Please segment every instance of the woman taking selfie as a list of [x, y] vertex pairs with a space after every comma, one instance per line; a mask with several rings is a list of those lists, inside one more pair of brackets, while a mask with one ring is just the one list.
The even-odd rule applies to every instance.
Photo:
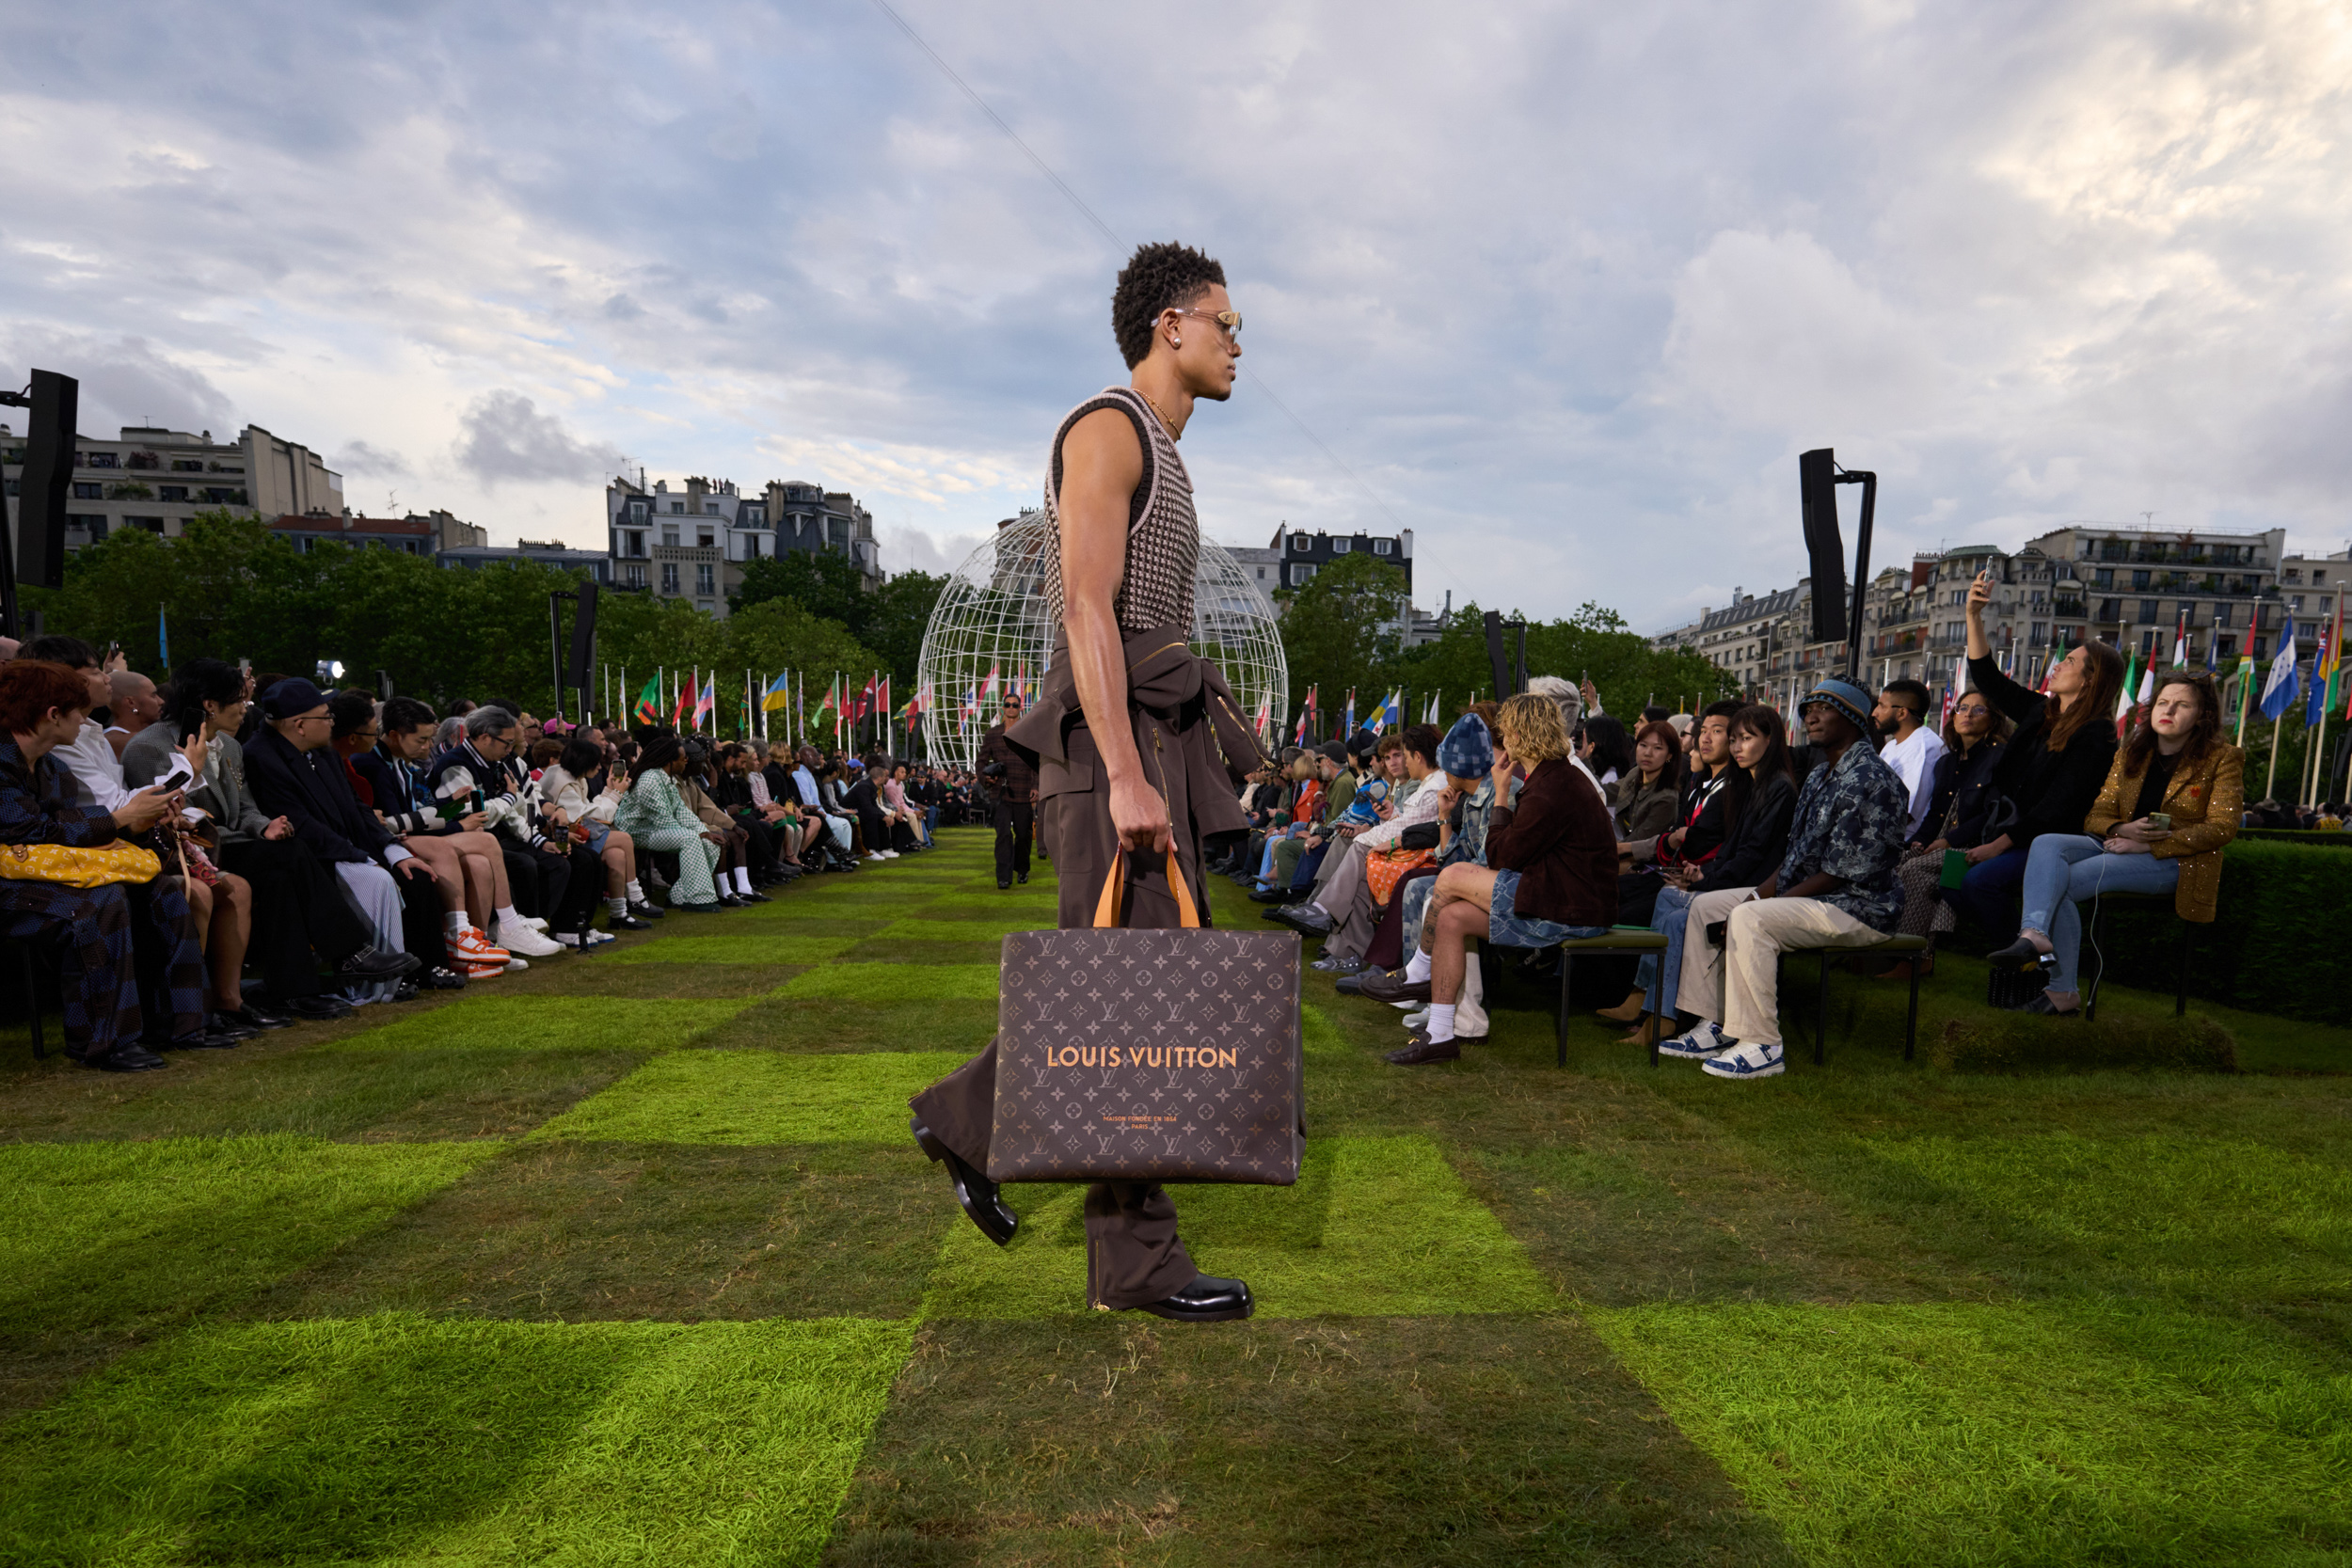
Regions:
[[2012, 893], [2022, 881], [2031, 843], [2044, 833], [2078, 834], [2114, 759], [2118, 743], [2111, 721], [2124, 674], [2122, 659], [2113, 646], [2098, 641], [2077, 645], [2050, 670], [2046, 698], [2010, 679], [1994, 660], [1982, 623], [1983, 610], [1993, 597], [1993, 576], [1979, 574], [1967, 593], [1966, 614], [1969, 683], [2016, 725], [2016, 733], [1994, 766], [1993, 787], [2014, 810], [2012, 821], [1980, 847], [1988, 852], [1969, 869], [1960, 888], [1946, 891], [1946, 898], [1997, 936], [2016, 930]]
[[2034, 841], [2026, 876], [2023, 924], [2018, 941], [1989, 957], [1995, 961], [2026, 962], [2045, 954], [2056, 958], [2049, 988], [2026, 1004], [2025, 1011], [2064, 1015], [2078, 1010], [2077, 960], [2082, 924], [2076, 905], [2105, 893], [2171, 894], [2180, 918], [2208, 924], [2214, 917], [2224, 847], [2237, 833], [2242, 809], [2242, 752], [2220, 739], [2220, 701], [2210, 673], [2177, 669], [2159, 675], [2150, 716], [2119, 752], [2081, 835], [2050, 834]]
[[1953, 928], [1955, 917], [1939, 892], [1949, 854], [1959, 851], [1971, 868], [1995, 854], [1986, 841], [2001, 836], [1993, 822], [2009, 815], [1991, 784], [2013, 728], [2008, 717], [1995, 711], [1983, 692], [1970, 689], [1956, 700], [1942, 736], [1945, 750], [1936, 762], [1933, 789], [1918, 842], [1909, 846], [1897, 872], [1905, 897], [1895, 933], [1927, 938], [1931, 947], [1916, 959], [1905, 959], [1881, 976], [1908, 981], [1915, 962], [1922, 975], [1933, 973], [1933, 937]]

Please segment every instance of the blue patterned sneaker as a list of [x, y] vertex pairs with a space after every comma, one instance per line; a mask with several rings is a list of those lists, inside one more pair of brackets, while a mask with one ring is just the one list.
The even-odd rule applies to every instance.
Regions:
[[1759, 1078], [1779, 1075], [1785, 1070], [1783, 1045], [1777, 1043], [1744, 1043], [1700, 1062], [1702, 1071], [1716, 1076], [1730, 1078]]
[[1661, 1042], [1658, 1047], [1661, 1055], [1704, 1061], [1729, 1050], [1737, 1043], [1723, 1033], [1719, 1025], [1711, 1021], [1703, 1021], [1685, 1034]]

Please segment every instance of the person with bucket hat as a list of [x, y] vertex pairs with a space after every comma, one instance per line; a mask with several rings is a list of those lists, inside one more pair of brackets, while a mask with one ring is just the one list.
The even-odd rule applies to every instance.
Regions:
[[[1786, 852], [1777, 870], [1755, 889], [1727, 889], [1700, 895], [1691, 903], [1688, 929], [1702, 934], [1684, 944], [1677, 1006], [1700, 1021], [1686, 1033], [1659, 1046], [1661, 1054], [1696, 1060], [1709, 1075], [1731, 1078], [1769, 1077], [1785, 1070], [1777, 1008], [1777, 962], [1782, 951], [1872, 945], [1893, 930], [1902, 903], [1896, 872], [1910, 826], [1910, 792], [1871, 746], [1870, 697], [1851, 682], [1832, 677], [1817, 684], [1799, 704], [1806, 736], [1822, 762], [1808, 775], [1799, 794]], [[1721, 946], [1703, 934], [1720, 922], [1725, 927]]]

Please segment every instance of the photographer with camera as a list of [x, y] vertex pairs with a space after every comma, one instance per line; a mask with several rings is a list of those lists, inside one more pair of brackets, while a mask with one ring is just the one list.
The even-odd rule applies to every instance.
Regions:
[[995, 863], [997, 885], [1002, 890], [1027, 881], [1039, 782], [1033, 768], [1007, 739], [1005, 731], [1022, 718], [1022, 701], [1017, 694], [1008, 693], [1003, 702], [1000, 721], [985, 732], [978, 753], [980, 780], [993, 800], [993, 817], [995, 830]]

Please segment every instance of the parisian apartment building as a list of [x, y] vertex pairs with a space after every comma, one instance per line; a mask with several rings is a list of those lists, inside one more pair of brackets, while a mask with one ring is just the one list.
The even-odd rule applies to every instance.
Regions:
[[[122, 427], [116, 440], [78, 436], [67, 513], [66, 547], [74, 551], [127, 528], [176, 539], [198, 513], [218, 511], [267, 519], [273, 532], [305, 554], [324, 541], [436, 558], [446, 550], [486, 547], [485, 531], [442, 511], [380, 519], [355, 514], [345, 506], [342, 477], [310, 448], [249, 424], [232, 441], [216, 441], [210, 431], [192, 433], [145, 426]], [[24, 442], [8, 424], [0, 424], [0, 483], [5, 488], [11, 532], [17, 524]]]
[[618, 476], [606, 488], [609, 580], [617, 589], [688, 600], [714, 618], [726, 617], [728, 596], [740, 591], [744, 568], [752, 562], [790, 552], [839, 551], [852, 561], [870, 590], [884, 580], [871, 515], [851, 495], [807, 483], [771, 481], [760, 491], [743, 495], [731, 481], [690, 478], [675, 488], [664, 479], [647, 485], [642, 471], [636, 482]]
[[[1301, 589], [1334, 560], [1351, 554], [1368, 555], [1402, 572], [1407, 595], [1406, 616], [1397, 628], [1406, 647], [1418, 646], [1436, 641], [1447, 623], [1448, 613], [1425, 611], [1412, 605], [1414, 531], [1402, 529], [1397, 534], [1339, 533], [1293, 528], [1285, 522], [1263, 547], [1224, 546], [1262, 595], [1272, 601], [1277, 591]], [[1282, 601], [1274, 600], [1278, 614]]]
[[[2177, 637], [2185, 637], [2190, 661], [2227, 673], [2245, 657], [2266, 660], [2291, 615], [2306, 653], [2322, 620], [2333, 617], [2352, 563], [2345, 555], [2314, 560], [2287, 554], [2285, 531], [2171, 531], [2080, 522], [2030, 539], [2013, 551], [1985, 544], [1916, 554], [1907, 567], [1881, 568], [1865, 593], [1862, 675], [1866, 687], [1909, 677], [1937, 690], [1959, 683], [1965, 659], [1965, 597], [1979, 572], [1992, 573], [1994, 597], [1984, 620], [1994, 655], [2014, 678], [2037, 686], [2051, 657], [2088, 639], [2106, 641], [2141, 661], [2169, 662]], [[1788, 706], [1818, 678], [1845, 670], [1847, 646], [1814, 641], [1810, 578], [1760, 595], [1734, 590], [1733, 602], [1651, 640], [1661, 649], [1686, 648], [1736, 673], [1746, 696]]]

